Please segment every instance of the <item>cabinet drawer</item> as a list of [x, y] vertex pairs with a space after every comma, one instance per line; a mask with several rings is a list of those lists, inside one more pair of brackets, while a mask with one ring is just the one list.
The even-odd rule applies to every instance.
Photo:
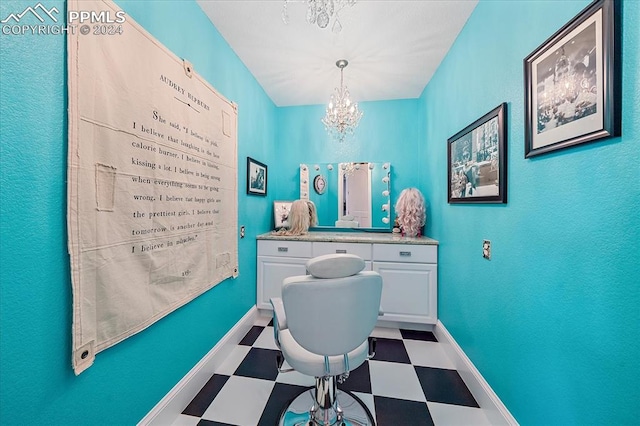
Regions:
[[419, 245], [397, 244], [373, 244], [373, 261], [379, 261], [402, 262], [415, 263], [437, 263], [437, 246], [433, 245]]
[[311, 246], [312, 246], [311, 242], [305, 241], [287, 241], [265, 240], [258, 240], [258, 256], [270, 256], [293, 257], [310, 258], [312, 251]]
[[314, 242], [312, 247], [313, 257], [329, 254], [344, 253], [353, 254], [358, 256], [365, 260], [371, 260], [371, 244], [363, 243], [346, 243], [324, 242]]

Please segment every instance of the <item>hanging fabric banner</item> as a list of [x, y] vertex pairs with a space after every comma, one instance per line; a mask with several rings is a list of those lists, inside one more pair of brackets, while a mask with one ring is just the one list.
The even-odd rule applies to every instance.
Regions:
[[68, 231], [73, 291], [73, 366], [77, 375], [93, 364], [95, 354], [142, 330], [222, 281], [238, 275], [237, 208], [237, 107], [222, 96], [194, 71], [192, 65], [171, 53], [111, 1], [70, 1], [68, 5], [68, 59], [69, 115], [68, 178]]

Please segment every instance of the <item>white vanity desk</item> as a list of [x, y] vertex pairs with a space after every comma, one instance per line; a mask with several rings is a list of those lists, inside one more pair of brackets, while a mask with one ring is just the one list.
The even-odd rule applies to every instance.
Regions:
[[289, 276], [306, 274], [305, 262], [315, 256], [333, 253], [349, 253], [357, 255], [365, 260], [366, 269], [378, 272], [383, 277], [383, 287], [381, 303], [384, 315], [379, 317], [379, 325], [405, 326], [416, 329], [428, 329], [437, 323], [437, 259], [438, 241], [426, 237], [416, 238], [402, 237], [398, 234], [362, 232], [312, 232], [299, 236], [281, 236], [270, 233], [257, 236], [257, 309], [271, 310], [270, 297], [280, 297], [282, 280]]

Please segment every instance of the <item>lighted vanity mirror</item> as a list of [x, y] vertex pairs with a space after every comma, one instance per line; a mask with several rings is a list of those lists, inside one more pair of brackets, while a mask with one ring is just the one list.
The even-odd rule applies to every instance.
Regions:
[[318, 227], [370, 229], [384, 231], [390, 231], [392, 226], [390, 211], [391, 163], [355, 162], [336, 163], [300, 164], [300, 198], [312, 200], [316, 206], [318, 214]]

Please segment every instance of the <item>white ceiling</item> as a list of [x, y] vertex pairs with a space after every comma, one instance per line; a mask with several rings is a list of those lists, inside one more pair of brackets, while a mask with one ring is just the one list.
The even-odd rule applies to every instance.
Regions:
[[331, 32], [331, 24], [325, 30], [306, 22], [306, 1], [290, 0], [287, 7], [290, 20], [286, 25], [281, 19], [284, 0], [198, 0], [198, 3], [224, 38], [277, 106], [324, 104], [340, 81], [340, 72], [335, 64], [338, 59], [347, 59], [349, 64], [344, 71], [344, 79], [355, 101], [365, 101], [418, 98], [477, 4], [477, 0], [360, 0], [353, 6], [343, 8], [339, 15], [343, 28], [338, 34]]

